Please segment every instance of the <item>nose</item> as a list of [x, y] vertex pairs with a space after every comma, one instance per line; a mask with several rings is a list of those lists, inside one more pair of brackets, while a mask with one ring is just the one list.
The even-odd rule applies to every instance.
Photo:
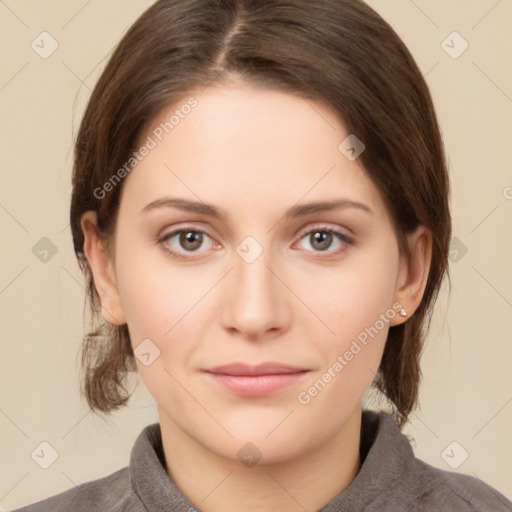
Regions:
[[222, 322], [225, 329], [246, 339], [253, 341], [275, 336], [288, 328], [291, 316], [288, 300], [290, 294], [274, 267], [276, 266], [272, 260], [271, 251], [265, 249], [254, 261], [245, 257], [242, 252], [234, 254], [234, 267], [229, 277], [226, 281], [224, 290], [225, 298], [223, 302]]

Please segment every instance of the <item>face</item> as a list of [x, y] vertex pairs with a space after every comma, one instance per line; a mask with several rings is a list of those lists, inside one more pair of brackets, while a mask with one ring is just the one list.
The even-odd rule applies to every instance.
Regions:
[[[245, 85], [213, 86], [192, 95], [198, 103], [191, 109], [184, 109], [168, 134], [161, 129], [181, 103], [161, 112], [141, 141], [150, 137], [157, 143], [124, 180], [115, 239], [115, 274], [121, 313], [128, 326], [141, 377], [157, 403], [162, 427], [178, 427], [184, 434], [215, 454], [233, 459], [248, 440], [258, 447], [265, 461], [284, 461], [325, 441], [339, 431], [352, 415], [359, 412], [361, 399], [377, 372], [389, 327], [400, 322], [395, 299], [401, 263], [395, 234], [381, 195], [357, 160], [351, 162], [338, 147], [349, 134], [340, 120], [325, 106], [285, 93]], [[335, 209], [303, 209], [307, 203], [341, 201]], [[199, 204], [197, 211], [179, 207], [175, 200]], [[265, 375], [242, 376], [250, 370]]]

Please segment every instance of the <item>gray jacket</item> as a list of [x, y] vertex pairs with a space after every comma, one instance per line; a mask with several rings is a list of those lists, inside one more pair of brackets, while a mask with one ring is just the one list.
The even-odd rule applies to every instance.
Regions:
[[[400, 432], [392, 417], [383, 412], [363, 411], [360, 449], [362, 468], [350, 485], [317, 512], [418, 512], [422, 511], [451, 512], [512, 512], [512, 503], [496, 490], [472, 476], [442, 470], [429, 465], [415, 457], [407, 437]], [[81, 484], [62, 493], [13, 512], [196, 512], [201, 510], [189, 501], [166, 473], [159, 423], [155, 423], [144, 428], [134, 444], [128, 466], [102, 478]]]

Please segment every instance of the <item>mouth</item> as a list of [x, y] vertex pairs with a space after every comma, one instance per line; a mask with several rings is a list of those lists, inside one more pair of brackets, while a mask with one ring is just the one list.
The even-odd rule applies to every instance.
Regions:
[[301, 381], [309, 374], [310, 370], [306, 368], [271, 362], [257, 365], [250, 365], [243, 363], [236, 363], [218, 366], [204, 370], [203, 371], [209, 380], [214, 382], [223, 388], [233, 393], [241, 396], [254, 397], [269, 395], [277, 392], [293, 385]]

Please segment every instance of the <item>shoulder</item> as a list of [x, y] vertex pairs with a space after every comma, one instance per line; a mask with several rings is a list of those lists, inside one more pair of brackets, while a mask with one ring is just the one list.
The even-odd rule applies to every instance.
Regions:
[[14, 512], [119, 512], [125, 511], [146, 512], [144, 507], [133, 491], [128, 466], [105, 477], [83, 483], [54, 496], [13, 511]]
[[405, 509], [411, 512], [421, 512], [434, 509], [452, 510], [458, 512], [512, 512], [512, 503], [498, 491], [478, 478], [466, 474], [443, 470], [430, 465], [415, 457], [415, 488], [410, 500]]
[[392, 417], [384, 412], [377, 413], [365, 411], [363, 418], [362, 440], [363, 454], [367, 454], [359, 475], [352, 485], [355, 497], [350, 499], [363, 505], [364, 512], [379, 512], [391, 510], [395, 512], [429, 512], [433, 510], [448, 510], [454, 512], [512, 512], [512, 502], [498, 491], [483, 481], [470, 475], [437, 468], [416, 457], [408, 437], [400, 431]]
[[129, 465], [106, 476], [82, 483], [61, 493], [23, 507], [12, 512], [147, 512], [139, 493], [141, 490], [151, 495], [153, 491], [151, 485], [158, 476], [161, 481], [170, 480], [161, 463], [158, 454], [161, 443], [159, 424], [155, 423], [147, 426], [141, 431], [132, 448]]

